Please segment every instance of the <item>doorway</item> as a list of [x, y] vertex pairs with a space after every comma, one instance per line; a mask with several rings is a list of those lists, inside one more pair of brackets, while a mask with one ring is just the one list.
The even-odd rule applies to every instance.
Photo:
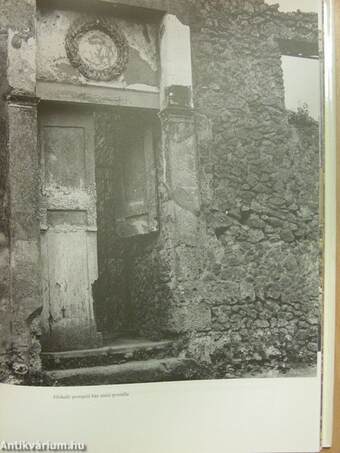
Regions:
[[45, 351], [63, 351], [97, 347], [115, 338], [138, 336], [138, 327], [134, 318], [134, 302], [129, 290], [130, 268], [129, 263], [133, 257], [137, 242], [154, 235], [158, 230], [156, 186], [156, 172], [154, 156], [155, 118], [153, 114], [135, 109], [84, 107], [47, 103], [42, 105], [39, 112], [41, 183], [40, 216], [43, 307], [42, 320], [42, 346]]

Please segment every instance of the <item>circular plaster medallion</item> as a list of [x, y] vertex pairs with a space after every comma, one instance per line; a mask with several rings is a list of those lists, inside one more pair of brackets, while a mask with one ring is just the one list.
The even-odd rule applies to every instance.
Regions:
[[104, 19], [99, 18], [95, 18], [91, 20], [80, 19], [72, 24], [66, 36], [65, 44], [67, 55], [72, 65], [79, 70], [79, 72], [87, 78], [100, 81], [109, 81], [118, 78], [126, 69], [128, 61], [128, 45], [125, 38], [116, 25]]

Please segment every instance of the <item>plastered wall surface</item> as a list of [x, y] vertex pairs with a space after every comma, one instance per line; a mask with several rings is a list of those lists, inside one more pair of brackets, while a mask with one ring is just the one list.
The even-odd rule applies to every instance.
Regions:
[[[71, 24], [82, 19], [89, 19], [91, 15], [87, 16], [78, 12], [42, 10], [39, 15], [37, 29], [38, 61], [37, 76], [39, 80], [79, 84], [92, 83], [70, 64], [65, 48], [65, 37]], [[106, 82], [91, 82], [96, 85], [130, 88], [137, 88], [146, 90], [157, 90], [159, 83], [158, 33], [157, 25], [150, 23], [135, 23], [131, 20], [113, 19], [127, 39], [129, 50], [129, 62], [126, 70], [117, 80]], [[85, 40], [80, 49], [83, 53], [90, 52], [88, 44]], [[88, 58], [98, 58], [94, 55], [88, 54]]]

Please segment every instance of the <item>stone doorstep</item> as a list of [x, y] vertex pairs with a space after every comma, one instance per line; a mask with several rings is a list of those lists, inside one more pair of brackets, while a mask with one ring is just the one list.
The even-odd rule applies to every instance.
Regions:
[[186, 380], [191, 378], [197, 368], [196, 362], [190, 359], [170, 358], [155, 360], [157, 359], [130, 362], [118, 365], [100, 366], [94, 367], [52, 371], [47, 372], [47, 376], [54, 382], [56, 386], [71, 386], [94, 385], [128, 384]]
[[141, 339], [121, 339], [113, 342], [109, 345], [99, 348], [81, 350], [77, 350], [61, 352], [47, 352], [41, 354], [43, 369], [48, 370], [65, 370], [75, 368], [102, 366], [119, 364], [131, 361], [136, 361], [152, 359], [161, 359], [170, 355], [174, 342], [168, 340], [155, 342]]

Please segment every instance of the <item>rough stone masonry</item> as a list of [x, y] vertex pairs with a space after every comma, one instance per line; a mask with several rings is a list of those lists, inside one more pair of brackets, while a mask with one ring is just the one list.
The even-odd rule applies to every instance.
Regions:
[[192, 343], [193, 351], [200, 347], [208, 350], [206, 359], [211, 360], [220, 376], [239, 376], [245, 373], [257, 374], [268, 369], [286, 370], [291, 367], [315, 364], [319, 333], [319, 133], [318, 124], [307, 119], [302, 124], [292, 121], [284, 106], [284, 91], [278, 38], [303, 40], [317, 42], [317, 15], [299, 13], [283, 14], [278, 12], [276, 6], [268, 6], [259, 1], [195, 2], [193, 33], [193, 67], [198, 126], [204, 216], [209, 236], [208, 264], [202, 276], [206, 292], [203, 296], [211, 311], [211, 333], [200, 332]]
[[[117, 244], [120, 253], [112, 269], [107, 270], [112, 281], [125, 269], [125, 283], [129, 289], [129, 309], [133, 314], [127, 327], [139, 335], [153, 339], [175, 338], [179, 354], [194, 359], [201, 367], [201, 376], [224, 378], [289, 372], [298, 368], [315, 367], [319, 345], [320, 307], [320, 208], [320, 168], [319, 125], [305, 113], [293, 114], [285, 109], [280, 40], [293, 40], [318, 45], [318, 23], [316, 14], [279, 12], [277, 6], [266, 5], [263, 0], [177, 0], [171, 3], [171, 12], [191, 28], [195, 115], [179, 125], [165, 117], [161, 118], [162, 126], [184, 150], [189, 130], [196, 133], [201, 206], [197, 206], [182, 195], [169, 193], [168, 188], [158, 184], [159, 208], [163, 222], [160, 233]], [[11, 174], [8, 101], [11, 96], [34, 96], [34, 85], [29, 74], [34, 62], [28, 60], [20, 71], [8, 54], [12, 48], [30, 46], [35, 33], [35, 2], [26, 0], [0, 0], [0, 59], [13, 67], [0, 64], [0, 128], [0, 370], [0, 380], [17, 383], [27, 382], [41, 370], [39, 335], [39, 303], [30, 296], [30, 288], [37, 284], [38, 262], [21, 263], [18, 248], [32, 247], [32, 258], [38, 247], [31, 238], [36, 227], [24, 221], [33, 196], [12, 182], [21, 176]], [[164, 222], [169, 197], [199, 219], [199, 232], [193, 239], [179, 238], [175, 248], [170, 245], [174, 224]], [[17, 125], [28, 165], [36, 165], [29, 152], [37, 146], [30, 132], [34, 127], [35, 117], [23, 112], [23, 123]], [[21, 225], [13, 224], [9, 204], [14, 195], [27, 201], [20, 207]], [[13, 292], [13, 265], [20, 269], [21, 291]], [[112, 301], [108, 319], [114, 320], [122, 302]], [[157, 161], [158, 174], [164, 171], [160, 157]], [[169, 143], [160, 141], [157, 146], [164, 151]], [[118, 318], [123, 324], [125, 314]]]
[[[313, 14], [295, 13], [281, 14], [275, 6], [269, 6], [260, 1], [196, 2], [177, 3], [180, 19], [190, 24], [192, 35], [195, 117], [199, 154], [202, 209], [199, 216], [203, 231], [199, 256], [192, 246], [184, 241], [178, 244], [180, 268], [176, 292], [171, 289], [177, 284], [171, 270], [176, 266], [167, 246], [167, 230], [172, 228], [170, 224], [163, 228], [163, 236], [139, 244], [129, 284], [132, 293], [136, 291], [134, 311], [142, 333], [155, 338], [174, 335], [182, 339], [185, 353], [214, 371], [214, 377], [229, 377], [287, 372], [291, 369], [315, 366], [319, 340], [319, 315], [320, 309], [319, 286], [319, 125], [306, 114], [292, 115], [285, 108], [280, 39], [304, 41], [316, 44], [318, 39], [317, 16]], [[160, 203], [170, 195], [160, 190]]]

